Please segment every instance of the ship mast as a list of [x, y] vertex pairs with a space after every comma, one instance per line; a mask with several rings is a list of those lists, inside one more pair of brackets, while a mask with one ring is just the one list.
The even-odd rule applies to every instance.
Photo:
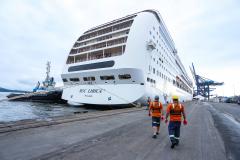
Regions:
[[47, 61], [46, 68], [46, 77], [44, 81], [43, 80], [43, 85], [46, 89], [50, 87], [54, 87], [55, 85], [54, 78], [52, 77], [50, 77], [50, 73], [51, 63], [50, 61]]
[[45, 81], [49, 81], [49, 76], [50, 78], [49, 74], [50, 76], [50, 69], [51, 65], [50, 67], [51, 63], [50, 61], [47, 61], [47, 62], [46, 66], [47, 64], [46, 69], [46, 77]]

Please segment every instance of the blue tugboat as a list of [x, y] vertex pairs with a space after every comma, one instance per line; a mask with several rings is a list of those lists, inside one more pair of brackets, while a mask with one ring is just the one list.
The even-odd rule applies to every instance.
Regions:
[[62, 96], [62, 89], [60, 88], [55, 87], [56, 83], [54, 80], [54, 77], [50, 77], [50, 62], [47, 62], [47, 66], [46, 77], [44, 81], [42, 82], [42, 86], [38, 80], [38, 82], [36, 86], [33, 90], [32, 92], [24, 93], [12, 93], [7, 96], [9, 101], [29, 101], [35, 102], [54, 103], [64, 103], [68, 102], [66, 101], [61, 98]]

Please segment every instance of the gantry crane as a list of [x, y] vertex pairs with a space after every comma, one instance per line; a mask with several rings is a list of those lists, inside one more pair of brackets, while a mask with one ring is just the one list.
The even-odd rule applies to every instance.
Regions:
[[209, 100], [210, 95], [211, 97], [210, 92], [217, 88], [209, 88], [212, 86], [220, 86], [224, 84], [224, 82], [217, 82], [212, 80], [196, 74], [195, 68], [192, 62], [192, 67], [190, 67], [191, 72], [195, 81], [195, 83], [197, 87], [196, 91], [195, 89], [194, 92], [194, 96], [200, 95], [208, 99]]

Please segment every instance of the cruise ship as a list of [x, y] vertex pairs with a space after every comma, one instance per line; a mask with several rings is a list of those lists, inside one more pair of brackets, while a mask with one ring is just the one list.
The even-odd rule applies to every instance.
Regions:
[[179, 56], [174, 43], [159, 12], [155, 10], [146, 10], [126, 16], [92, 28], [83, 33], [77, 40], [72, 47], [68, 56], [61, 76], [64, 84], [62, 98], [71, 104], [80, 105], [88, 104], [97, 105], [117, 105], [140, 104], [146, 104], [148, 98], [153, 99], [155, 95], [159, 95], [161, 103], [167, 103], [171, 101], [172, 95], [178, 95], [181, 101], [187, 101], [192, 99], [193, 91], [193, 84], [180, 60]]

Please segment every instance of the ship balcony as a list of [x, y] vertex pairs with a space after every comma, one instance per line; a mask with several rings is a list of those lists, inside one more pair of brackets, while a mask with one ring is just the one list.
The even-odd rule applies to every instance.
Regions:
[[81, 62], [93, 60], [105, 58], [113, 57], [122, 55], [125, 51], [125, 47], [126, 43], [121, 43], [123, 44], [119, 44], [106, 47], [98, 49], [92, 50], [89, 52], [83, 52], [83, 53], [72, 56], [69, 56], [67, 60], [67, 64], [69, 64]]
[[105, 33], [106, 34], [103, 34], [93, 37], [79, 41], [78, 39], [77, 43], [85, 42], [88, 41], [93, 40], [100, 37], [109, 35], [114, 34], [116, 33], [125, 31], [130, 30], [130, 28], [131, 26], [117, 30]]
[[122, 24], [120, 23], [127, 22], [133, 20], [135, 20], [133, 19], [137, 16], [135, 15], [131, 16], [133, 15], [129, 16], [118, 19], [115, 20], [104, 24], [96, 27], [94, 27], [91, 29], [85, 32], [84, 35], [95, 32], [100, 30], [105, 29], [109, 27], [113, 27], [115, 25]]
[[[99, 41], [92, 43], [91, 43], [87, 45], [75, 47], [71, 48], [76, 50], [77, 49], [81, 49], [87, 47], [91, 47], [95, 45], [101, 44], [102, 43], [106, 43], [106, 46], [110, 46], [107, 44], [111, 41], [123, 38], [126, 38], [125, 42], [126, 41], [128, 36], [126, 35], [128, 34], [121, 34], [123, 35], [118, 35], [118, 36], [107, 39], [101, 40], [103, 41]], [[77, 54], [76, 52], [75, 54]]]
[[116, 24], [112, 26], [110, 26], [104, 29], [101, 29], [92, 33], [85, 34], [81, 36], [78, 40], [78, 41], [82, 41], [81, 42], [87, 39], [98, 37], [98, 36], [103, 35], [107, 33], [109, 33], [120, 30], [127, 28], [130, 28], [133, 22], [133, 20], [128, 21], [124, 22], [117, 24]]

